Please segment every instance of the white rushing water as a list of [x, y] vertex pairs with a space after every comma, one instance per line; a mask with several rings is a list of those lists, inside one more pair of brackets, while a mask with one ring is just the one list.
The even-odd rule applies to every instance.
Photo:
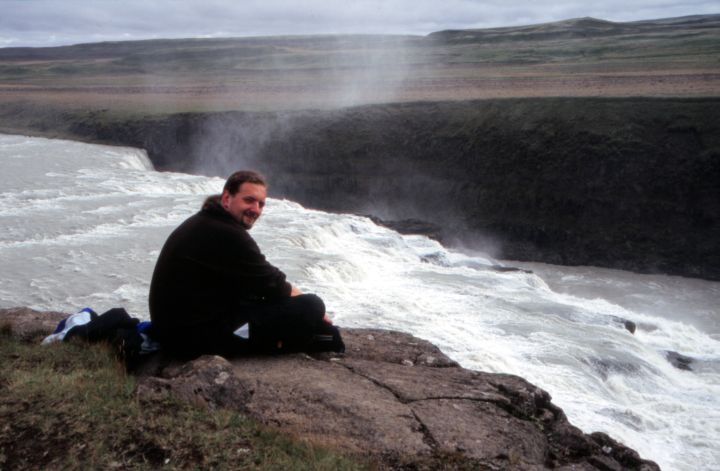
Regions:
[[[397, 329], [430, 340], [467, 368], [520, 375], [547, 390], [573, 423], [585, 431], [604, 431], [668, 470], [720, 469], [720, 283], [676, 277], [639, 275], [615, 270], [522, 264], [534, 273], [494, 271], [490, 266], [498, 262], [484, 255], [455, 252], [421, 236], [403, 236], [361, 217], [308, 210], [290, 201], [270, 199], [262, 219], [251, 232], [270, 260], [304, 291], [320, 294], [338, 326]], [[206, 195], [221, 191], [222, 179], [153, 171], [144, 151], [0, 134], [0, 307], [27, 306], [37, 309], [73, 312], [88, 305], [99, 312], [121, 305], [136, 317], [147, 318], [147, 290], [156, 258], [168, 232], [197, 210]], [[665, 351], [675, 351], [694, 358], [693, 371], [678, 370], [665, 359]], [[622, 320], [634, 321], [638, 327], [634, 336], [622, 327]]]

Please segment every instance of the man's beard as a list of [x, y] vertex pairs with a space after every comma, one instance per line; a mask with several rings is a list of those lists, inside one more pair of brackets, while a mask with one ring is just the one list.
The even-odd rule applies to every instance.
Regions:
[[255, 215], [251, 214], [243, 213], [243, 214], [239, 221], [244, 228], [248, 230], [251, 229], [259, 217]]

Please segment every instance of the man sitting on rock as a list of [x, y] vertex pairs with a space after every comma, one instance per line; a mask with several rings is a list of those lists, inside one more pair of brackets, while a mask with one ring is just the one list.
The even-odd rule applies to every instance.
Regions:
[[251, 351], [313, 351], [323, 350], [344, 351], [339, 332], [328, 319], [323, 301], [314, 294], [303, 294], [288, 282], [284, 273], [269, 263], [248, 231], [261, 215], [266, 202], [267, 184], [261, 175], [252, 171], [237, 171], [227, 179], [222, 194], [208, 197], [199, 212], [187, 219], [169, 236], [158, 258], [150, 285], [149, 304], [153, 336], [167, 350], [186, 357], [208, 354], [231, 355]]

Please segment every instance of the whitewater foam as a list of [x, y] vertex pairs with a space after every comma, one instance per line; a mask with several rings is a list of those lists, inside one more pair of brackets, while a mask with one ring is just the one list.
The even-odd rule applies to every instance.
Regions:
[[[363, 217], [307, 210], [292, 201], [272, 199], [252, 233], [270, 260], [282, 268], [303, 291], [320, 294], [334, 319], [340, 326], [388, 328], [405, 331], [429, 340], [467, 368], [520, 375], [549, 391], [573, 423], [588, 431], [601, 430], [637, 449], [643, 456], [658, 461], [665, 470], [720, 469], [720, 315], [720, 283], [580, 267], [575, 268], [497, 261], [486, 255], [450, 250], [423, 236], [402, 236]], [[153, 171], [144, 151], [0, 135], [0, 267], [0, 304], [4, 307], [19, 305], [71, 312], [88, 305], [99, 311], [122, 305], [135, 316], [147, 318], [147, 289], [157, 255], [170, 231], [198, 209], [207, 195], [221, 191], [222, 179]], [[694, 358], [693, 371], [682, 371], [670, 365], [665, 352], [676, 351]], [[516, 265], [534, 272], [496, 270], [500, 265]], [[638, 325], [634, 336], [624, 328], [625, 319]]]

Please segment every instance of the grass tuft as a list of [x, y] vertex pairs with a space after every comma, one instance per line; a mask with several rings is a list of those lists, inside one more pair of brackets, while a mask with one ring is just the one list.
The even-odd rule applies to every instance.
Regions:
[[46, 346], [21, 341], [7, 335], [3, 326], [0, 330], [3, 337], [0, 343], [0, 470], [47, 469], [152, 469], [345, 470], [367, 469], [365, 465], [333, 452], [285, 436], [258, 424], [237, 412], [228, 410], [209, 411], [170, 399], [153, 402], [140, 401], [135, 395], [135, 378], [127, 375], [107, 347], [60, 343]]

